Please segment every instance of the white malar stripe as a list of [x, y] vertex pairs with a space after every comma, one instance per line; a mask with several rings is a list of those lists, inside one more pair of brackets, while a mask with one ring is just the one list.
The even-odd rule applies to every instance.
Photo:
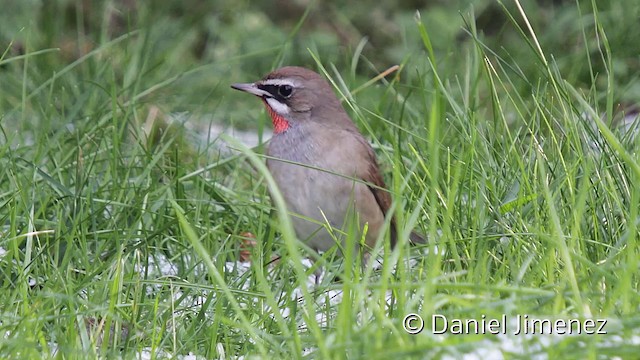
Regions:
[[267, 85], [278, 86], [287, 85], [291, 86], [295, 88], [299, 84], [297, 84], [293, 81], [290, 79], [268, 79], [263, 81], [259, 83], [263, 85]]
[[287, 105], [280, 102], [275, 99], [275, 98], [268, 97], [267, 96], [266, 101], [273, 111], [280, 115], [285, 115], [289, 114], [290, 110], [290, 109]]

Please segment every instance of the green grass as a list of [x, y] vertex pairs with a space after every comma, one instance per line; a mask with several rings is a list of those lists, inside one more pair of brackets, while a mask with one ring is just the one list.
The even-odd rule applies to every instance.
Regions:
[[[532, 3], [521, 11], [510, 3], [501, 12], [508, 21], [500, 35], [486, 35], [475, 29], [473, 7], [432, 8], [416, 19], [410, 10], [394, 14], [404, 36], [393, 47], [402, 69], [385, 79], [362, 88], [385, 60], [359, 48], [335, 50], [326, 33], [303, 34], [297, 27], [277, 28], [247, 2], [223, 3], [225, 17], [194, 19], [172, 16], [172, 6], [143, 7], [120, 34], [110, 34], [106, 12], [72, 12], [37, 23], [29, 21], [28, 9], [12, 9], [16, 15], [0, 29], [11, 44], [0, 58], [0, 250], [0, 358], [134, 358], [144, 350], [159, 358], [192, 354], [206, 358], [260, 357], [367, 358], [454, 358], [495, 348], [505, 358], [635, 358], [640, 324], [639, 307], [640, 137], [619, 131], [619, 105], [637, 100], [638, 57], [625, 49], [638, 43], [637, 6], [630, 1], [596, 8], [590, 1], [545, 8], [557, 21], [548, 21]], [[279, 199], [269, 200], [267, 189], [270, 179], [259, 147], [252, 150], [230, 138], [209, 138], [208, 126], [222, 124], [268, 133], [270, 125], [258, 101], [228, 89], [229, 83], [254, 80], [280, 64], [307, 65], [325, 73], [335, 85], [348, 112], [374, 146], [391, 189], [404, 239], [413, 227], [430, 237], [426, 248], [377, 249], [384, 261], [380, 269], [359, 265], [358, 255], [347, 252], [345, 261], [319, 261], [327, 275], [312, 285], [314, 270], [301, 265], [308, 252], [296, 241]], [[608, 319], [607, 335], [556, 337], [551, 344], [540, 336], [432, 335], [431, 314], [461, 319], [509, 317]], [[191, 53], [198, 26], [220, 29], [219, 41], [200, 57]], [[257, 238], [250, 267], [236, 262], [246, 231]], [[425, 318], [426, 330], [412, 336], [402, 329], [402, 318], [412, 312]], [[454, 29], [468, 23], [466, 40], [456, 42]], [[266, 27], [255, 38], [245, 29], [258, 23]], [[62, 12], [71, 2], [59, 1], [47, 5]], [[223, 142], [235, 149], [232, 154], [219, 149]], [[356, 232], [350, 232], [347, 241], [359, 241]], [[60, 45], [70, 38], [72, 51]], [[306, 40], [310, 50], [297, 48]]]

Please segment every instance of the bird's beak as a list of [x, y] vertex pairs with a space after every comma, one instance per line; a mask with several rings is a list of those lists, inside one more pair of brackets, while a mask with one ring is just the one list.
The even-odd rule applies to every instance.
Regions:
[[237, 83], [231, 85], [231, 88], [249, 93], [259, 97], [273, 97], [270, 93], [266, 91], [259, 88], [258, 87], [255, 83]]

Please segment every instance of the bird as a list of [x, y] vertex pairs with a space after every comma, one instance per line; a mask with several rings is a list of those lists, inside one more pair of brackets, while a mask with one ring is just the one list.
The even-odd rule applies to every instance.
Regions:
[[[365, 246], [371, 249], [376, 245], [384, 228], [385, 217], [390, 216], [389, 236], [391, 248], [398, 242], [398, 227], [395, 217], [391, 213], [392, 198], [387, 189], [373, 149], [348, 115], [329, 83], [319, 74], [307, 68], [295, 66], [286, 66], [273, 71], [256, 82], [231, 84], [231, 88], [260, 97], [273, 123], [273, 134], [267, 145], [267, 167], [284, 199], [288, 211], [292, 214], [291, 220], [297, 238], [317, 252], [326, 252], [336, 244], [336, 232], [328, 228], [341, 229], [355, 215], [360, 229], [368, 228], [363, 238]], [[425, 239], [413, 231], [409, 239], [412, 244], [425, 243]]]

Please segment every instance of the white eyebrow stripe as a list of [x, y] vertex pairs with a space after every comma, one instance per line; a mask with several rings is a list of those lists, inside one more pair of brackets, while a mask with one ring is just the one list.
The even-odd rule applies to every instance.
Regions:
[[260, 84], [263, 85], [268, 85], [277, 86], [288, 85], [293, 87], [297, 87], [297, 84], [293, 81], [289, 79], [266, 79], [268, 80], [261, 81]]
[[290, 109], [287, 105], [280, 102], [274, 98], [268, 97], [265, 100], [274, 112], [275, 112], [280, 115], [285, 115], [289, 114], [290, 110]]

